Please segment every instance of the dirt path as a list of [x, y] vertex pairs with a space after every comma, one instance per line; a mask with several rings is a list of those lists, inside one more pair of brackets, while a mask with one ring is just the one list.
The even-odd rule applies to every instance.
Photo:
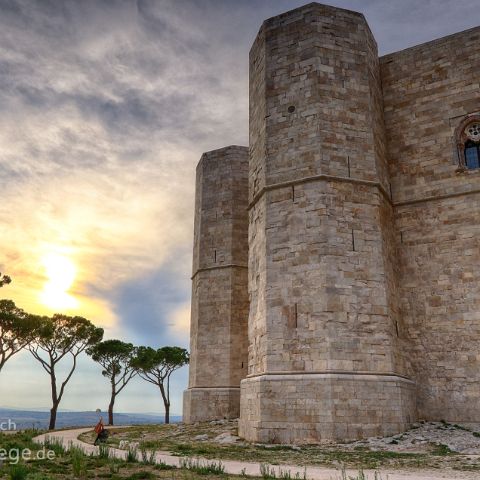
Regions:
[[[480, 480], [480, 472], [469, 472], [441, 470], [413, 470], [405, 471], [384, 469], [380, 472], [383, 480]], [[82, 448], [86, 454], [98, 454], [100, 448], [79, 440], [78, 436], [92, 430], [91, 428], [76, 429], [57, 431], [41, 435], [33, 439], [38, 443], [43, 443], [47, 437], [61, 441], [66, 449], [73, 445]], [[260, 463], [225, 460], [220, 460], [225, 468], [225, 473], [239, 475], [260, 476]], [[340, 471], [330, 468], [313, 466], [306, 468], [306, 477], [310, 480], [340, 480]], [[157, 463], [162, 462], [173, 466], [180, 467], [180, 457], [171, 455], [167, 452], [156, 452], [155, 458]], [[279, 478], [280, 470], [283, 472], [290, 471], [292, 479], [298, 474], [302, 479], [305, 471], [304, 467], [282, 465], [281, 467], [272, 466]], [[110, 447], [111, 454], [120, 459], [126, 459], [126, 451]], [[374, 480], [374, 471], [366, 469], [367, 478]], [[356, 478], [358, 471], [354, 470], [347, 470], [347, 474]], [[213, 460], [199, 459], [210, 464]]]

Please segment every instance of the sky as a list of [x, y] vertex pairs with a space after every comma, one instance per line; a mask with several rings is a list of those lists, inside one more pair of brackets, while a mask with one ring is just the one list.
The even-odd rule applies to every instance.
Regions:
[[[0, 289], [0, 298], [10, 298], [30, 313], [82, 315], [105, 329], [105, 338], [117, 338], [139, 345], [189, 347], [190, 286], [195, 166], [203, 152], [231, 144], [248, 145], [248, 51], [263, 20], [306, 3], [292, 0], [0, 0], [0, 181], [2, 192], [0, 207], [0, 271], [13, 277], [13, 283]], [[365, 13], [382, 55], [479, 25], [479, 0], [332, 0], [329, 4]], [[26, 351], [11, 359], [0, 375], [0, 407], [43, 408], [50, 406], [49, 378]], [[84, 356], [66, 391], [60, 408], [72, 410], [105, 410], [108, 400], [108, 384], [97, 365]], [[120, 395], [115, 408], [123, 412], [164, 412], [160, 396], [155, 387], [136, 378]], [[182, 413], [181, 397], [189, 375], [186, 367], [175, 373], [172, 384], [172, 413]]]

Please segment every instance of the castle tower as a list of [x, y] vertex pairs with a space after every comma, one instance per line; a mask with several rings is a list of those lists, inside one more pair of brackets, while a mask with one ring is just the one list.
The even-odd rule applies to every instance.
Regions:
[[248, 377], [241, 382], [240, 435], [251, 441], [287, 443], [354, 439], [368, 436], [393, 434], [404, 430], [415, 417], [414, 384], [407, 376], [400, 342], [392, 208], [384, 141], [383, 112], [376, 43], [363, 16], [358, 13], [313, 3], [270, 19], [263, 24], [250, 53], [249, 289], [250, 296]]
[[248, 147], [231, 146], [203, 154], [197, 168], [196, 183], [191, 326], [191, 356], [189, 372], [189, 388], [184, 393], [183, 418], [186, 423], [216, 419], [239, 417], [240, 391], [240, 381], [247, 373], [247, 349], [248, 293], [247, 289], [248, 225]]

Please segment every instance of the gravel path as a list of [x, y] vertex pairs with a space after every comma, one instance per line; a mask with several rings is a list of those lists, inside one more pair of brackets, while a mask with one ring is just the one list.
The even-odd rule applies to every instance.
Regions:
[[[381, 479], [386, 480], [480, 480], [480, 473], [476, 472], [448, 471], [444, 470], [415, 470], [405, 471], [381, 470]], [[83, 428], [51, 432], [39, 436], [34, 439], [37, 443], [43, 443], [47, 437], [61, 441], [66, 449], [73, 445], [82, 448], [86, 454], [98, 454], [100, 448], [79, 440], [78, 436], [92, 430], [91, 428]], [[221, 460], [226, 473], [238, 475], [260, 476], [260, 463], [225, 460]], [[310, 480], [340, 480], [341, 476], [339, 471], [331, 468], [317, 467], [306, 467], [306, 477]], [[156, 452], [155, 458], [157, 463], [162, 462], [179, 468], [181, 457], [171, 455], [167, 452]], [[280, 471], [290, 471], [292, 479], [298, 474], [302, 479], [305, 471], [304, 467], [282, 465], [281, 467], [272, 466], [279, 478]], [[126, 459], [126, 450], [110, 448], [111, 454], [120, 459]], [[374, 471], [366, 469], [367, 478], [374, 480]], [[356, 478], [358, 471], [352, 470], [347, 470], [347, 475]], [[210, 464], [213, 460], [199, 459]]]

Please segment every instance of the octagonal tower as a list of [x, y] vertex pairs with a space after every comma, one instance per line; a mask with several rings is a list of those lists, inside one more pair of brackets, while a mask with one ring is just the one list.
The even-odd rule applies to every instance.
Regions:
[[357, 439], [365, 436], [394, 434], [405, 429], [415, 416], [414, 385], [408, 376], [399, 341], [399, 324], [393, 230], [393, 217], [383, 131], [383, 110], [376, 43], [363, 16], [359, 13], [313, 3], [265, 21], [250, 52], [249, 285], [250, 300], [248, 377], [241, 383], [240, 435], [251, 441], [286, 443]]
[[186, 423], [227, 418], [238, 418], [240, 402], [240, 381], [247, 374], [247, 345], [248, 298], [247, 283], [248, 232], [248, 147], [231, 146], [203, 154], [197, 167], [195, 209], [190, 346], [189, 388], [184, 392], [183, 419]]

